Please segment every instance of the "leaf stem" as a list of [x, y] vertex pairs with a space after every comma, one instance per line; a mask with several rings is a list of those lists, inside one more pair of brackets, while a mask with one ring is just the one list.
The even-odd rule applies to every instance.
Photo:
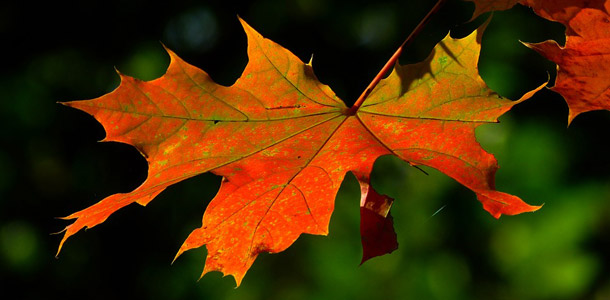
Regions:
[[411, 43], [414, 38], [418, 35], [431, 18], [432, 15], [439, 11], [442, 6], [447, 0], [438, 0], [436, 4], [420, 22], [400, 46], [364, 91], [356, 101], [352, 107], [347, 110], [346, 115], [354, 115], [368, 96], [369, 96], [372, 91], [381, 80], [384, 75], [393, 68], [396, 62], [400, 56], [403, 50], [407, 45]]

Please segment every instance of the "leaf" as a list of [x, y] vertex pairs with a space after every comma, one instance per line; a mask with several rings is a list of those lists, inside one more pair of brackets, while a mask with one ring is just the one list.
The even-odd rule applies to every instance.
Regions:
[[605, 7], [607, 0], [463, 0], [467, 1], [475, 3], [475, 10], [472, 19], [474, 19], [480, 15], [487, 12], [507, 10], [511, 8], [517, 4], [521, 4], [532, 8], [535, 13], [542, 17], [555, 22], [566, 22], [571, 19], [583, 9], [588, 8], [594, 8], [600, 10], [607, 10]]
[[464, 1], [474, 2], [475, 6], [475, 10], [471, 19], [471, 21], [475, 19], [482, 14], [493, 11], [498, 11], [507, 10], [511, 8], [515, 5], [521, 1], [517, 0], [466, 0]]
[[493, 156], [482, 149], [475, 139], [473, 130], [481, 124], [497, 122], [497, 118], [516, 104], [530, 97], [534, 90], [515, 102], [500, 98], [487, 87], [476, 72], [482, 30], [458, 41], [447, 36], [423, 63], [395, 67], [393, 72], [376, 87], [357, 113], [352, 114], [327, 86], [317, 81], [310, 64], [305, 64], [287, 50], [260, 35], [240, 19], [248, 37], [248, 56], [250, 60], [241, 77], [230, 87], [218, 85], [204, 72], [186, 63], [168, 49], [171, 60], [166, 75], [147, 83], [121, 74], [121, 84], [116, 90], [97, 99], [64, 103], [91, 114], [103, 125], [107, 133], [105, 140], [133, 144], [149, 162], [148, 177], [142, 185], [130, 193], [112, 195], [89, 207], [65, 218], [76, 220], [65, 229], [60, 249], [67, 238], [85, 227], [89, 228], [101, 223], [113, 212], [133, 202], [145, 205], [168, 186], [204, 172], [210, 172], [224, 177], [220, 189], [205, 211], [201, 226], [189, 235], [177, 254], [205, 245], [208, 252], [203, 274], [216, 270], [235, 277], [237, 286], [258, 255], [263, 252], [276, 253], [287, 249], [302, 233], [326, 235], [337, 192], [347, 171], [354, 172], [364, 192], [361, 202], [364, 258], [393, 251], [397, 245], [389, 211], [392, 200], [375, 192], [369, 185], [369, 175], [375, 160], [382, 155], [395, 155], [414, 165], [426, 165], [440, 170], [475, 192], [483, 207], [495, 217], [538, 210], [516, 197], [494, 190], [494, 180], [497, 164]]
[[524, 43], [529, 47], [535, 50], [548, 59], [557, 64], [557, 78], [555, 84], [551, 89], [564, 97], [569, 107], [568, 125], [580, 113], [596, 110], [610, 110], [610, 14], [610, 1], [595, 0], [591, 1], [566, 0], [549, 3], [532, 5], [533, 9], [540, 15], [550, 20], [560, 22], [566, 26], [566, 46], [560, 46], [556, 41], [547, 41], [540, 43]]
[[610, 0], [523, 0], [517, 1], [495, 0], [467, 0], [475, 2], [476, 6], [473, 18], [487, 11], [508, 9], [518, 3], [531, 7], [536, 14], [549, 20], [562, 23], [566, 26], [566, 46], [561, 46], [555, 41], [547, 41], [540, 43], [523, 43], [557, 64], [557, 77], [555, 86], [550, 89], [557, 92], [563, 96], [569, 107], [568, 125], [578, 115], [584, 112], [596, 110], [610, 110]]
[[364, 168], [352, 171], [360, 183], [361, 191], [360, 213], [361, 217], [360, 224], [361, 239], [363, 250], [361, 264], [371, 258], [390, 253], [398, 248], [397, 236], [393, 224], [393, 220], [390, 213], [390, 209], [393, 203], [394, 199], [388, 196], [379, 194], [371, 187], [370, 180], [371, 165], [368, 169]]
[[361, 185], [361, 203], [360, 207], [361, 219], [360, 227], [363, 250], [363, 254], [361, 264], [367, 260], [374, 257], [390, 253], [398, 248], [397, 236], [393, 224], [393, 220], [389, 212], [394, 200], [388, 196], [378, 194], [370, 185], [370, 179], [367, 177], [363, 179], [358, 178]]

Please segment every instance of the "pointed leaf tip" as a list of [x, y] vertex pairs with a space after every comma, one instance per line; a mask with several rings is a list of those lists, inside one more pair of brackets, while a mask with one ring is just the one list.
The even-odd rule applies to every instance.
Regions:
[[518, 197], [508, 194], [496, 191], [478, 191], [477, 194], [479, 200], [483, 205], [484, 209], [490, 213], [493, 217], [497, 219], [501, 217], [501, 215], [515, 215], [528, 212], [534, 212], [540, 209], [543, 205], [530, 205], [526, 203]]

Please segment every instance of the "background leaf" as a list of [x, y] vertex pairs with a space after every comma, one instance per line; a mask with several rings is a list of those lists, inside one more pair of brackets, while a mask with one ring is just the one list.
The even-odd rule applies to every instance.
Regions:
[[518, 3], [529, 7], [541, 17], [565, 25], [566, 42], [562, 43], [552, 40], [536, 43], [523, 43], [557, 64], [557, 79], [551, 90], [560, 93], [565, 99], [569, 107], [568, 124], [578, 115], [584, 112], [599, 110], [610, 110], [610, 51], [608, 47], [610, 36], [610, 0], [565, 0], [557, 1], [535, 0], [508, 1], [500, 0], [467, 0], [475, 3], [475, 11], [473, 15], [473, 19], [486, 12], [509, 9]]

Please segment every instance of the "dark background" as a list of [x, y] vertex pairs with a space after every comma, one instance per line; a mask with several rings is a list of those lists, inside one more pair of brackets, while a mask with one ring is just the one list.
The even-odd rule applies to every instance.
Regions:
[[[497, 175], [497, 189], [520, 196], [530, 204], [546, 204], [539, 212], [495, 220], [481, 208], [473, 193], [439, 172], [428, 169], [428, 176], [398, 160], [383, 156], [374, 167], [373, 186], [397, 199], [392, 210], [401, 247], [393, 253], [358, 266], [361, 254], [359, 235], [359, 189], [353, 175], [348, 175], [339, 193], [328, 237], [303, 236], [284, 253], [260, 256], [237, 290], [232, 279], [213, 272], [197, 282], [205, 259], [205, 249], [191, 250], [169, 265], [182, 242], [193, 228], [199, 227], [203, 211], [218, 189], [220, 179], [207, 173], [170, 187], [145, 208], [133, 204], [112, 215], [105, 223], [69, 239], [57, 260], [55, 254], [61, 235], [52, 235], [70, 222], [57, 219], [90, 205], [113, 193], [131, 191], [146, 178], [146, 162], [132, 146], [115, 143], [96, 143], [104, 137], [103, 128], [89, 115], [56, 103], [97, 97], [114, 89], [119, 83], [113, 67], [126, 74], [148, 80], [162, 76], [169, 61], [161, 42], [188, 62], [205, 70], [220, 84], [232, 85], [247, 63], [245, 35], [237, 20], [237, 14], [261, 33], [307, 61], [313, 52], [315, 75], [351, 105], [398, 46], [433, 5], [435, 1], [387, 1], [260, 0], [247, 2], [223, 1], [173, 1], [162, 4], [143, 1], [103, 1], [0, 4], [0, 33], [4, 55], [0, 76], [0, 291], [24, 299], [54, 298], [213, 299], [610, 299], [610, 159], [608, 153], [610, 114], [606, 110], [582, 114], [567, 128], [567, 106], [560, 96], [546, 89], [500, 118], [501, 124], [483, 125], [476, 133], [483, 147], [497, 156], [501, 167]], [[555, 66], [519, 43], [553, 39], [564, 42], [562, 25], [545, 21], [521, 6], [495, 14], [484, 37], [480, 71], [489, 86], [506, 98], [515, 99], [555, 74]], [[452, 28], [455, 36], [465, 36], [489, 16], [467, 23], [474, 8], [472, 2], [450, 1], [403, 54], [402, 63], [422, 61], [434, 45]]]

